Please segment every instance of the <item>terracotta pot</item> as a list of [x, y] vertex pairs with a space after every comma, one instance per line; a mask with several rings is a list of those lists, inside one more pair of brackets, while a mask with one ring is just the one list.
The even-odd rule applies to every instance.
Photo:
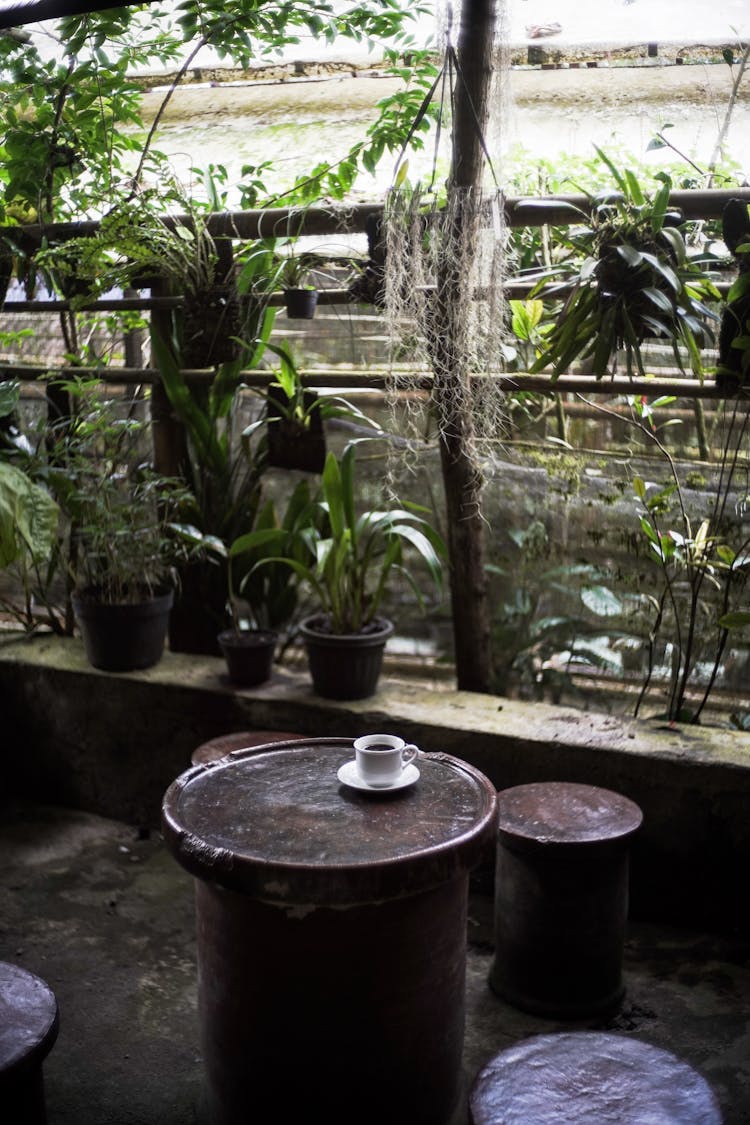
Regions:
[[393, 623], [384, 618], [376, 618], [368, 630], [357, 634], [336, 634], [326, 630], [327, 620], [323, 615], [315, 615], [300, 622], [300, 629], [307, 651], [309, 669], [316, 693], [326, 698], [341, 700], [365, 698], [376, 693], [386, 641], [394, 631]]

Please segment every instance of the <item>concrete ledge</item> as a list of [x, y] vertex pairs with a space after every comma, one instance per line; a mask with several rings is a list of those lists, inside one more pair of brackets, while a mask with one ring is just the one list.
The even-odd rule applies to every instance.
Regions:
[[376, 729], [396, 731], [431, 752], [441, 751], [460, 757], [483, 771], [499, 789], [537, 780], [570, 780], [614, 789], [636, 801], [644, 812], [644, 825], [632, 847], [631, 913], [645, 919], [685, 922], [716, 931], [750, 931], [750, 904], [734, 871], [745, 872], [750, 864], [750, 745], [749, 735], [716, 728], [682, 728], [464, 692], [430, 691], [416, 683], [383, 678], [381, 691], [371, 699], [340, 704], [314, 696], [307, 675], [280, 670], [261, 688], [237, 690], [226, 680], [223, 660], [167, 653], [159, 665], [144, 672], [114, 675], [91, 670], [78, 640], [44, 636], [30, 640], [11, 637], [0, 642], [0, 697], [5, 708], [4, 781], [9, 794], [73, 807], [150, 828], [158, 825], [162, 794], [172, 780], [189, 766], [192, 751], [204, 741], [233, 731], [279, 729], [310, 737], [356, 735]]

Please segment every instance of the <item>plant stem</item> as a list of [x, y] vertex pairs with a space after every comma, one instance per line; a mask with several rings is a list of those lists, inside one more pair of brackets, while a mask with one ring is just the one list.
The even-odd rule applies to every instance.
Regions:
[[715, 175], [717, 162], [723, 155], [724, 146], [730, 125], [731, 119], [738, 95], [739, 87], [750, 57], [750, 42], [746, 47], [739, 62], [737, 72], [734, 78], [726, 111], [709, 164], [709, 174], [707, 186], [711, 188]]

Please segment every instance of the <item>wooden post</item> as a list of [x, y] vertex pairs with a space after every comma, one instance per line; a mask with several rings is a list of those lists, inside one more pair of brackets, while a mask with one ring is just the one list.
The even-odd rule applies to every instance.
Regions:
[[[471, 211], [480, 196], [484, 158], [480, 131], [485, 127], [493, 59], [495, 0], [464, 0], [458, 49], [459, 75], [455, 100], [453, 152], [449, 192], [455, 191], [458, 203], [453, 231], [445, 238], [446, 250], [437, 281], [438, 323], [441, 327], [432, 348], [435, 373], [433, 402], [440, 420], [440, 449], [445, 495], [457, 688], [488, 693], [492, 687], [492, 659], [487, 587], [485, 526], [481, 506], [482, 481], [474, 451], [474, 429], [471, 411], [467, 363], [455, 344], [460, 335], [457, 317], [465, 304], [468, 279], [461, 274], [460, 257], [450, 249], [461, 246], [464, 224], [475, 222]], [[462, 213], [461, 200], [467, 204]]]

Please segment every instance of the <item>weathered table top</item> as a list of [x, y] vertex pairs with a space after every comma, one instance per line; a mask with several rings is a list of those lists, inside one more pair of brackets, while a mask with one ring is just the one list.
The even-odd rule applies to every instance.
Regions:
[[415, 763], [421, 774], [413, 785], [395, 791], [372, 793], [344, 786], [337, 778], [338, 768], [353, 758], [353, 739], [300, 739], [263, 751], [239, 751], [207, 766], [196, 766], [177, 779], [166, 793], [162, 810], [165, 839], [179, 862], [198, 878], [276, 902], [359, 902], [407, 894], [433, 886], [477, 865], [496, 832], [496, 791], [487, 778], [468, 764], [444, 754], [421, 754]]
[[620, 1034], [583, 1031], [534, 1036], [514, 1045], [492, 1058], [477, 1077], [470, 1097], [473, 1125], [531, 1125], [557, 1125], [562, 1121], [594, 1122], [603, 1125], [721, 1125], [722, 1118], [716, 1098], [704, 1078], [681, 1059], [667, 1051]]
[[40, 1063], [54, 1044], [58, 1029], [58, 1006], [54, 994], [48, 985], [34, 974], [14, 964], [0, 961], [0, 1087]]
[[535, 782], [500, 791], [498, 799], [500, 837], [506, 842], [530, 845], [622, 845], [640, 827], [643, 818], [640, 808], [624, 795], [600, 787], [568, 782]]

